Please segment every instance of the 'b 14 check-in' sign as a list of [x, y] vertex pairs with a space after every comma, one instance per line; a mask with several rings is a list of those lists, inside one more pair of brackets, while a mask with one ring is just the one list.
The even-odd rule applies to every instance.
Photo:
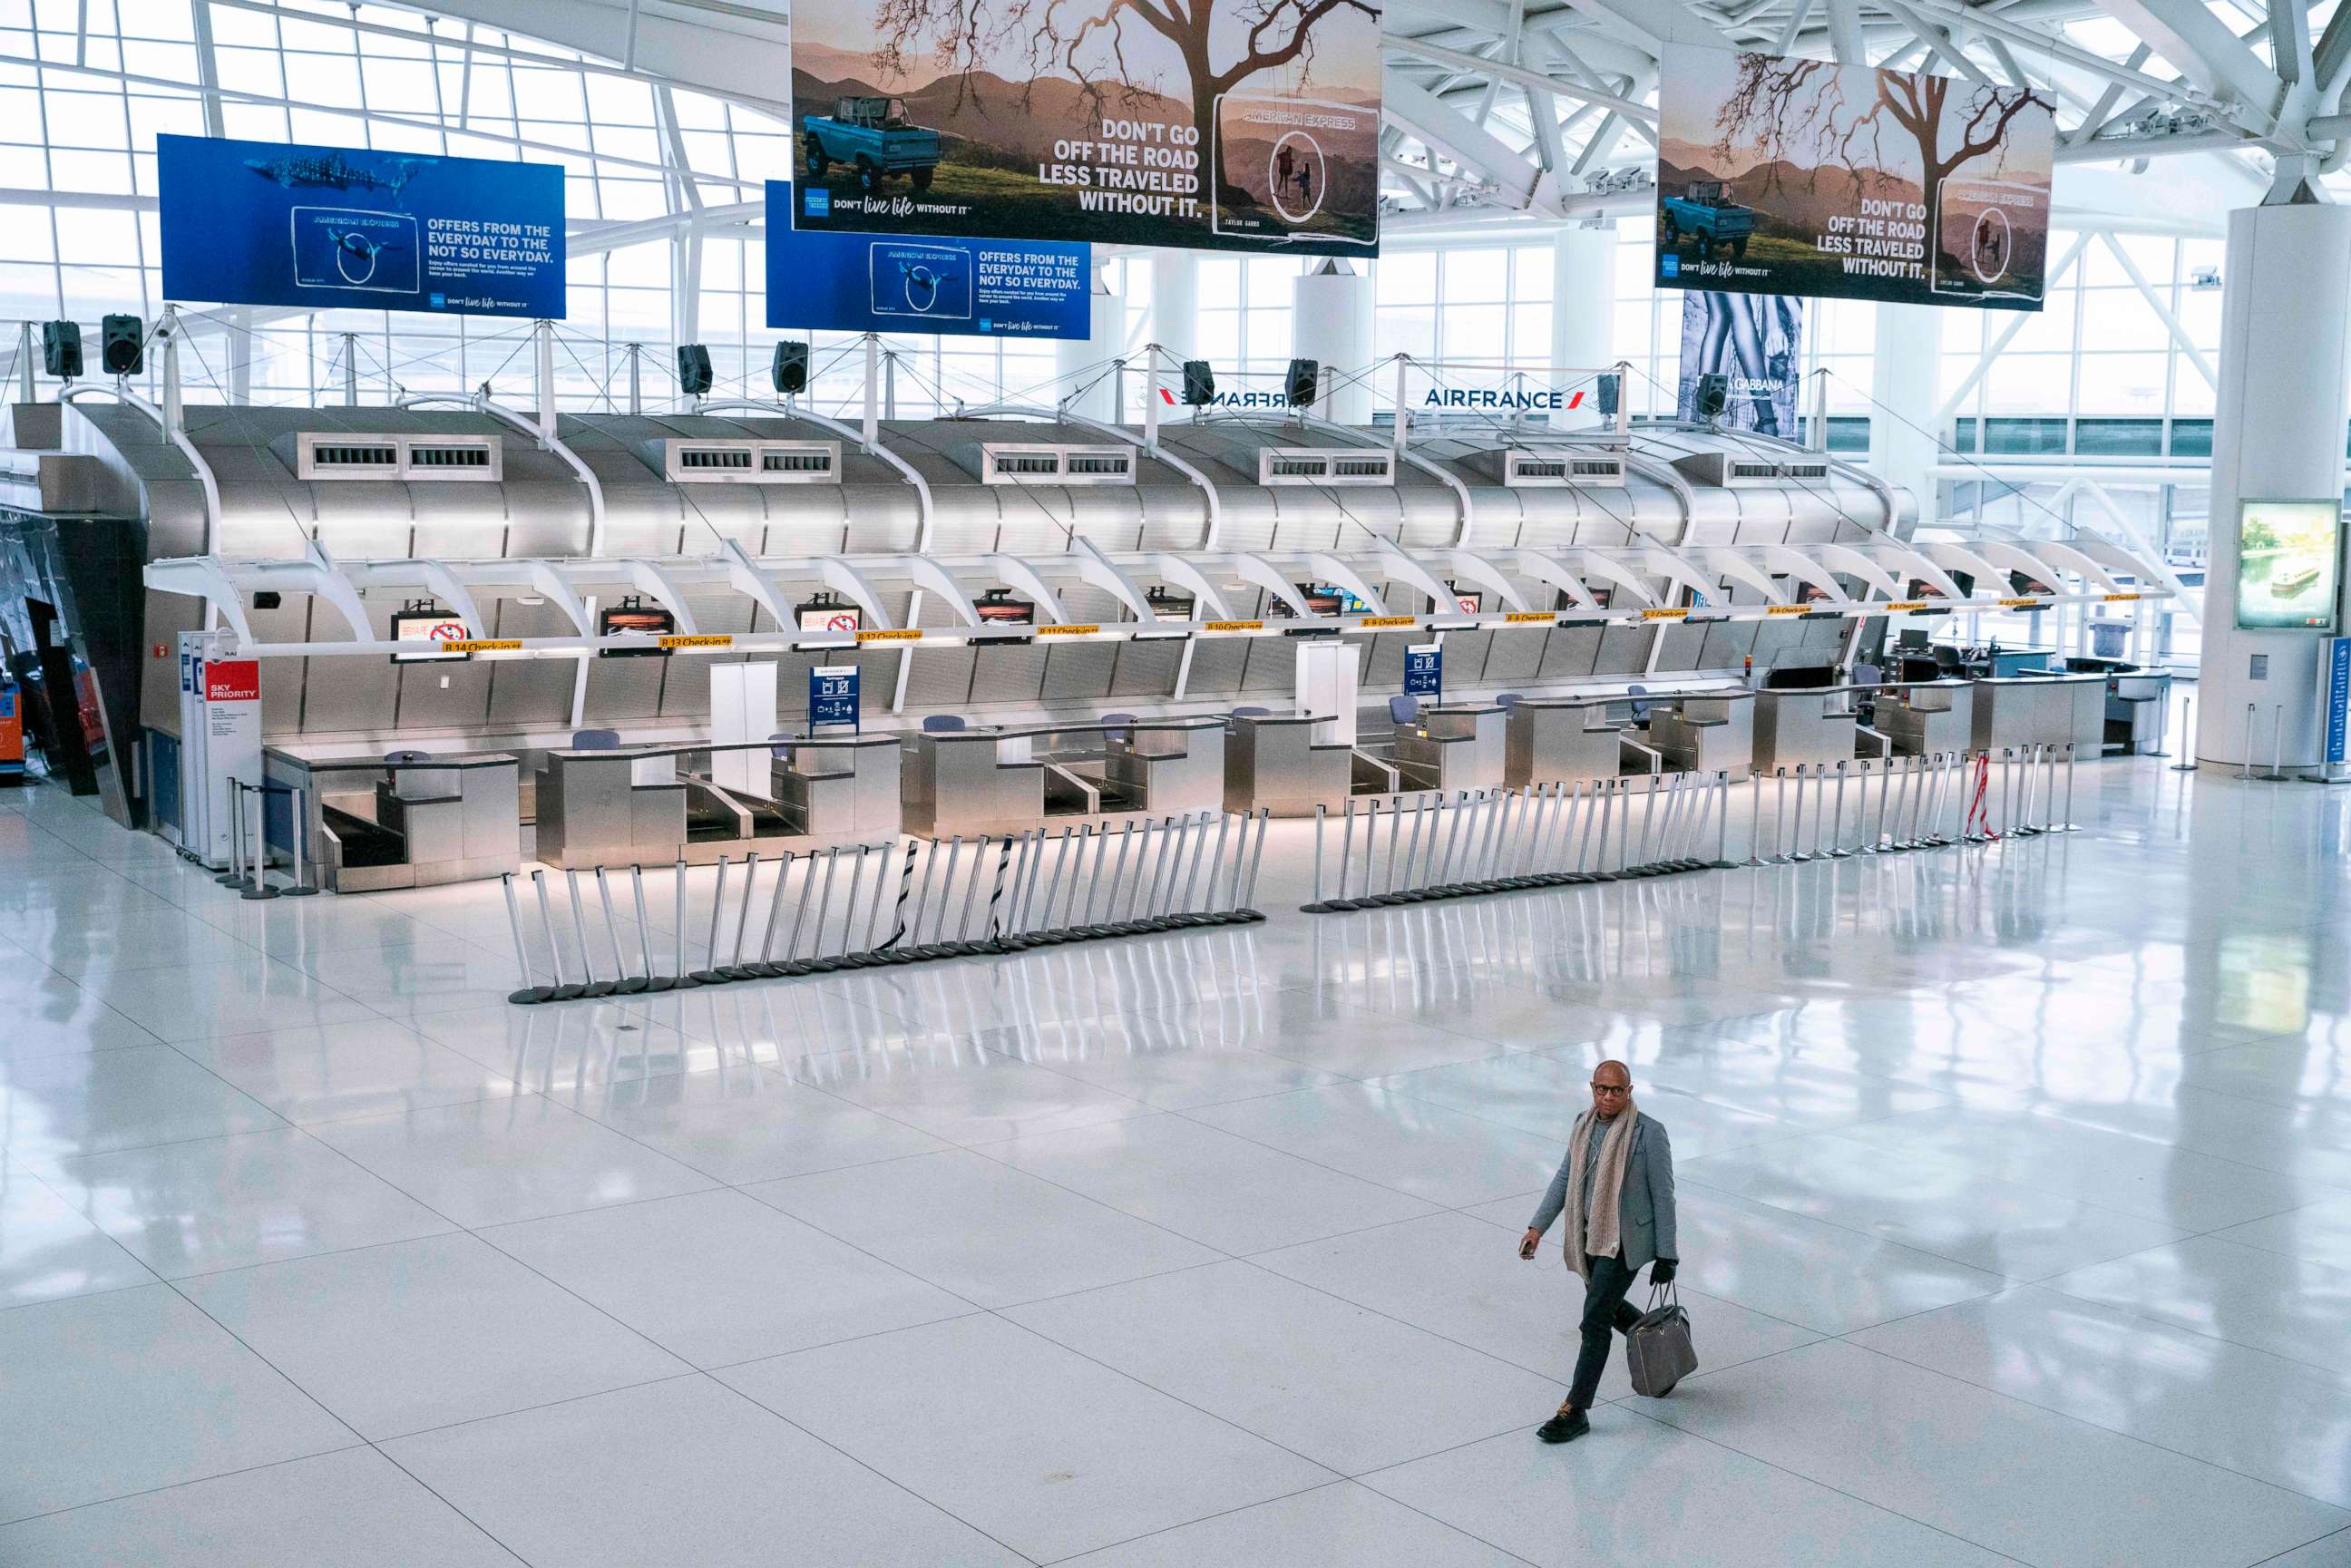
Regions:
[[809, 677], [809, 725], [811, 730], [820, 725], [846, 725], [856, 728], [860, 724], [859, 666], [811, 666]]

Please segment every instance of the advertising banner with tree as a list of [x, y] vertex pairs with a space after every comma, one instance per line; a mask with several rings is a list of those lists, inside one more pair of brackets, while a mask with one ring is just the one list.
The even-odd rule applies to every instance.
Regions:
[[794, 227], [941, 236], [985, 235], [1318, 255], [1375, 254], [1382, 61], [1378, 0], [803, 0], [793, 8]]
[[2050, 99], [2030, 89], [1803, 59], [1687, 47], [1672, 49], [1661, 77], [1656, 282], [1663, 287], [2029, 310], [2042, 308], [2055, 129]]

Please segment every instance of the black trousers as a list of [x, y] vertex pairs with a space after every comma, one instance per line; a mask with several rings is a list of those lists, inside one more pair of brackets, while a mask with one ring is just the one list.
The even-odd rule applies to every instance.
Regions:
[[1581, 1346], [1568, 1399], [1578, 1409], [1589, 1410], [1595, 1397], [1597, 1386], [1611, 1353], [1613, 1332], [1628, 1332], [1642, 1315], [1625, 1300], [1636, 1278], [1637, 1270], [1626, 1268], [1620, 1256], [1596, 1257], [1586, 1254], [1588, 1275], [1583, 1309], [1580, 1322]]

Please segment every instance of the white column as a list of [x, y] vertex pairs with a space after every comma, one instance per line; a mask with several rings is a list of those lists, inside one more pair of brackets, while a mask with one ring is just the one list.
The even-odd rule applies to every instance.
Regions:
[[[2240, 499], [2339, 499], [2343, 490], [2347, 352], [2351, 352], [2351, 209], [2331, 205], [2277, 205], [2232, 212], [2223, 277], [2223, 316], [2210, 499], [2210, 548], [2194, 752], [2207, 762], [2269, 764], [2276, 753], [2289, 768], [2314, 764], [2318, 742], [2317, 665], [2319, 632], [2239, 630], [2234, 614], [2239, 560], [2238, 512]], [[2249, 747], [2247, 704], [2255, 707]]]
[[[1584, 372], [1613, 364], [1616, 358], [1614, 342], [1614, 269], [1619, 239], [1614, 228], [1572, 227], [1560, 230], [1553, 237], [1552, 306], [1550, 352], [1551, 363], [1561, 371]], [[1554, 426], [1571, 429], [1591, 429], [1604, 423], [1589, 374], [1561, 374], [1551, 390], [1586, 393], [1577, 409], [1553, 416]]]
[[1196, 350], [1198, 300], [1198, 258], [1192, 253], [1162, 250], [1152, 253], [1152, 310], [1149, 340], [1159, 343], [1176, 361], [1198, 357]]
[[[1121, 355], [1124, 347], [1124, 300], [1109, 291], [1099, 267], [1092, 287], [1091, 334], [1085, 340], [1063, 340], [1057, 342], [1057, 399], [1067, 400], [1070, 412], [1100, 421], [1115, 422], [1122, 417], [1118, 395], [1120, 377], [1108, 362]], [[1081, 385], [1087, 390], [1071, 400]]]
[[1940, 370], [1942, 312], [1935, 307], [1880, 303], [1875, 307], [1876, 319], [1869, 458], [1870, 467], [1886, 480], [1909, 490], [1917, 500], [1920, 525], [1931, 523], [1936, 512], [1935, 482], [1928, 471], [1940, 457], [1936, 428]]
[[1356, 378], [1338, 389], [1320, 416], [1347, 424], [1369, 425], [1373, 391], [1364, 372], [1369, 370], [1372, 354], [1370, 326], [1372, 289], [1370, 277], [1343, 258], [1325, 258], [1293, 281], [1292, 356], [1318, 361], [1327, 378]]

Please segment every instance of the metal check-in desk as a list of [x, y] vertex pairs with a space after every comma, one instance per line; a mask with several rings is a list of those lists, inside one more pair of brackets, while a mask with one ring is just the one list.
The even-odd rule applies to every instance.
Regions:
[[1415, 722], [1395, 724], [1393, 758], [1406, 788], [1453, 789], [1486, 789], [1504, 782], [1508, 710], [1499, 705], [1455, 704], [1424, 707]]
[[547, 864], [571, 869], [668, 864], [684, 855], [687, 841], [687, 785], [675, 775], [675, 747], [639, 747], [632, 749], [553, 749], [547, 754], [537, 788], [537, 856]]
[[1734, 782], [1747, 778], [1754, 757], [1754, 692], [1743, 688], [1736, 690], [1654, 694], [1644, 696], [1649, 706], [1647, 740], [1673, 769], [1709, 774], [1724, 773]]
[[1226, 772], [1226, 722], [1221, 715], [1134, 720], [1102, 727], [1105, 737], [1102, 766], [1103, 779], [1128, 808], [1163, 815], [1216, 810], [1222, 804]]
[[1527, 697], [1510, 707], [1506, 727], [1504, 782], [1512, 789], [1536, 784], [1614, 779], [1623, 774], [1624, 731], [1611, 709], [1625, 707], [1632, 698], [1617, 697], [1552, 698]]
[[1978, 751], [1995, 752], [2035, 746], [2077, 746], [2083, 755], [2099, 756], [2105, 696], [2105, 677], [2101, 674], [2024, 674], [2010, 677], [1985, 678], [1973, 681], [1972, 745]]
[[799, 834], [818, 839], [895, 837], [902, 821], [902, 747], [894, 735], [798, 738], [772, 743], [771, 790], [786, 827]]
[[[1847, 764], [1861, 755], [1864, 736], [1856, 706], [1856, 694], [1876, 688], [1846, 685], [1758, 690], [1756, 696], [1752, 763], [1754, 771], [1764, 774]], [[1867, 748], [1871, 755], [1882, 754], [1882, 740]]]
[[1874, 701], [1874, 727], [1890, 741], [1896, 756], [1930, 757], [1967, 751], [1971, 745], [1974, 706], [1974, 685], [1962, 679], [1938, 679], [1931, 681], [1894, 683], [1879, 687]]
[[1326, 721], [1324, 715], [1233, 715], [1225, 747], [1223, 802], [1227, 810], [1244, 814], [1264, 810], [1278, 817], [1311, 816], [1318, 806], [1332, 811], [1342, 810], [1352, 790], [1354, 752], [1351, 747], [1338, 743], [1317, 743], [1313, 738], [1314, 727]]
[[306, 757], [274, 747], [265, 751], [264, 782], [304, 791], [297, 800], [305, 862], [317, 867], [317, 885], [341, 894], [422, 886], [494, 877], [519, 868], [518, 758], [505, 752], [456, 753], [413, 763], [388, 764], [381, 758]]
[[922, 731], [911, 737], [904, 781], [904, 820], [906, 831], [928, 837], [1007, 833], [1034, 829], [1045, 820], [1046, 766], [1032, 757], [1033, 729]]

